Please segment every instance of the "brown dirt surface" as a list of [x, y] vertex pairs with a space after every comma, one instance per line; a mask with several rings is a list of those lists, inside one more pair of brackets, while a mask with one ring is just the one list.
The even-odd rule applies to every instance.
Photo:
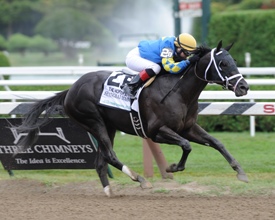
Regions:
[[154, 188], [143, 190], [136, 184], [130, 185], [112, 185], [115, 196], [111, 198], [106, 197], [99, 182], [93, 181], [82, 183], [72, 183], [64, 185], [55, 186], [48, 186], [36, 181], [17, 179], [0, 181], [0, 205], [1, 209], [0, 216], [1, 220], [19, 219], [38, 220], [85, 220], [92, 219], [99, 220], [103, 219], [120, 220], [150, 219], [167, 220], [182, 220], [186, 219], [191, 220], [222, 220], [233, 220], [237, 219], [246, 220], [275, 220], [275, 195], [273, 194], [266, 196], [233, 196], [229, 193], [225, 193], [219, 196], [211, 194], [211, 189], [207, 187], [198, 185], [197, 183], [179, 184], [174, 181], [161, 181], [154, 183]]

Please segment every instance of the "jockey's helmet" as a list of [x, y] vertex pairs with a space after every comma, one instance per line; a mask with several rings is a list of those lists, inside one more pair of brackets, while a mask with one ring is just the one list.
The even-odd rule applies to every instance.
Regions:
[[174, 43], [176, 47], [178, 47], [183, 48], [183, 49], [188, 51], [192, 51], [196, 49], [196, 42], [195, 38], [191, 35], [187, 33], [183, 33], [179, 35], [176, 39]]

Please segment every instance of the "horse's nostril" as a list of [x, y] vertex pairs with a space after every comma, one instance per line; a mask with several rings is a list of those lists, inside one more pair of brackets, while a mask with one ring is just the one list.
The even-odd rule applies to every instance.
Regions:
[[239, 83], [239, 88], [244, 91], [248, 91], [249, 90], [249, 86], [246, 81], [241, 81], [240, 85]]
[[243, 94], [241, 95], [246, 95], [248, 90], [249, 90], [249, 86], [240, 86], [240, 90]]
[[249, 90], [249, 86], [241, 86], [241, 88], [240, 86], [241, 90], [245, 90], [245, 91]]

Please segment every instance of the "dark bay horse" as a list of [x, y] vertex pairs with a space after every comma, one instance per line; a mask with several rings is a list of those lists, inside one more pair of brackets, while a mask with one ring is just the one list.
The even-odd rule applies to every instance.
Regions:
[[[146, 136], [155, 142], [181, 146], [183, 152], [179, 162], [171, 165], [167, 168], [167, 172], [172, 172], [183, 171], [189, 154], [191, 151], [190, 141], [203, 145], [211, 147], [219, 151], [237, 173], [238, 179], [248, 183], [248, 178], [240, 165], [226, 149], [222, 143], [210, 135], [196, 123], [198, 114], [198, 100], [199, 96], [208, 83], [216, 83], [234, 92], [236, 96], [241, 96], [246, 95], [249, 87], [245, 80], [239, 72], [234, 60], [228, 52], [232, 45], [222, 49], [222, 42], [219, 42], [216, 48], [211, 49], [205, 46], [198, 47], [193, 53], [200, 55], [200, 59], [194, 66], [190, 66], [187, 71], [176, 75], [170, 74], [166, 74], [164, 70], [155, 80], [152, 84], [141, 92], [139, 100], [140, 114]], [[132, 180], [140, 182], [141, 188], [151, 187], [150, 183], [119, 161], [113, 149], [113, 145], [116, 131], [119, 130], [129, 134], [136, 135], [130, 118], [129, 111], [102, 106], [98, 104], [103, 88], [104, 83], [111, 73], [110, 71], [99, 71], [85, 74], [76, 81], [70, 89], [61, 92], [52, 97], [43, 100], [37, 101], [25, 116], [21, 125], [17, 127], [17, 131], [29, 134], [19, 144], [21, 151], [33, 146], [37, 138], [39, 127], [47, 123], [53, 113], [58, 109], [65, 112], [68, 117], [77, 123], [94, 136], [98, 142], [99, 148], [96, 163], [96, 169], [106, 194], [111, 197], [112, 193], [107, 175], [107, 168], [109, 164], [120, 170], [129, 176]], [[44, 111], [46, 112], [43, 117], [39, 118]]]

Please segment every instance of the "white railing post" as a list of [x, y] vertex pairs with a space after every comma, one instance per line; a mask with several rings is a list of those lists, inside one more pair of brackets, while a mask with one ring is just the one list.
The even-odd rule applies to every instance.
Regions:
[[[250, 116], [250, 136], [253, 137], [255, 136], [255, 116]], [[245, 55], [245, 59], [246, 67], [249, 68], [251, 64], [251, 54], [248, 52], [246, 52]], [[251, 99], [250, 102], [254, 102], [255, 101]], [[248, 78], [251, 76], [247, 75]]]
[[[250, 116], [250, 136], [253, 137], [255, 136], [255, 116]], [[253, 98], [252, 100], [251, 98], [250, 102], [254, 102]]]
[[[8, 85], [4, 85], [3, 87], [4, 87], [6, 91], [12, 91]], [[0, 79], [1, 81], [5, 81], [5, 79], [3, 75], [0, 75]], [[16, 118], [16, 115], [11, 115], [11, 118]], [[16, 102], [16, 99], [13, 99], [10, 101], [15, 102]]]

